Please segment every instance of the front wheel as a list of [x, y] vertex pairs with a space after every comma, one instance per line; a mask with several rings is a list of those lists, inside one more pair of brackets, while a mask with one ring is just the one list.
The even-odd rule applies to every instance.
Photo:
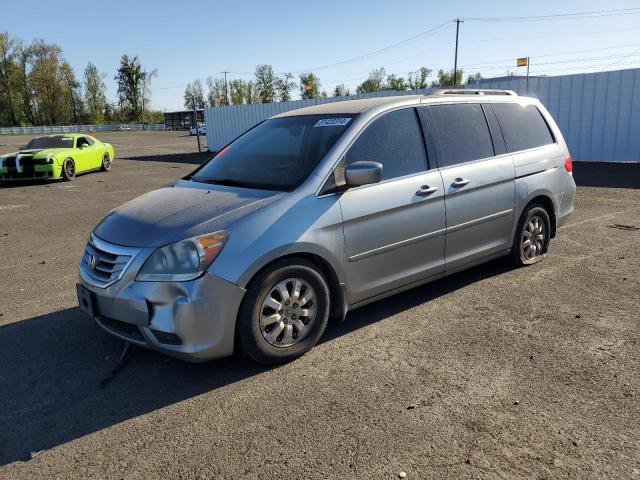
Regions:
[[104, 172], [108, 172], [111, 168], [111, 160], [108, 153], [106, 152], [103, 154], [101, 166], [100, 170]]
[[518, 223], [511, 253], [511, 261], [516, 266], [522, 266], [531, 265], [540, 261], [545, 257], [548, 247], [550, 239], [550, 221], [549, 216], [545, 208], [538, 204], [531, 204], [523, 213]]
[[75, 177], [76, 173], [74, 159], [68, 158], [64, 160], [62, 168], [62, 174], [63, 178], [67, 181], [72, 181]]
[[315, 346], [325, 330], [330, 310], [330, 300], [329, 289], [325, 280], [314, 264], [303, 259], [289, 259], [277, 262], [258, 275], [250, 284], [240, 309], [238, 320], [238, 328], [239, 344], [243, 352], [255, 361], [266, 365], [290, 361], [302, 355]]

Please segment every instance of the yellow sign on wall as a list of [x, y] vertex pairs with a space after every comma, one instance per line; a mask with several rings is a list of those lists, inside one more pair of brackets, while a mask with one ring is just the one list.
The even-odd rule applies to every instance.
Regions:
[[528, 65], [528, 57], [517, 58], [517, 66], [519, 67]]

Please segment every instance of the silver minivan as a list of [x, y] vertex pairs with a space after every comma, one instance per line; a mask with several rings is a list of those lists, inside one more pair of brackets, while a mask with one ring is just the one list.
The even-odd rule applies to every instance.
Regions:
[[501, 256], [508, 256], [517, 267], [542, 261], [557, 230], [573, 210], [575, 189], [571, 158], [558, 126], [538, 100], [519, 96], [510, 91], [446, 90], [427, 95], [380, 97], [323, 104], [279, 114], [251, 128], [186, 177], [144, 195], [110, 212], [92, 232], [81, 261], [77, 290], [80, 306], [107, 332], [123, 340], [193, 362], [227, 356], [238, 350], [264, 365], [291, 360], [310, 350], [319, 341], [330, 317], [343, 319], [348, 310]]

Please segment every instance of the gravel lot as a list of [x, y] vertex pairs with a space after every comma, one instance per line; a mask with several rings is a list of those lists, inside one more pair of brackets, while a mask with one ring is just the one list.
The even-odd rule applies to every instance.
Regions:
[[[121, 133], [98, 135], [116, 146], [113, 172], [84, 175], [69, 183], [56, 182], [0, 188], [0, 479], [56, 478], [396, 478], [402, 470], [410, 478], [640, 478], [640, 232], [607, 228], [613, 223], [640, 225], [640, 188], [613, 188], [616, 174], [628, 186], [638, 186], [640, 168], [574, 164], [580, 185], [573, 217], [552, 242], [549, 257], [537, 266], [515, 270], [499, 260], [351, 312], [344, 323], [331, 323], [321, 344], [297, 362], [270, 369], [231, 359], [195, 365], [183, 363], [146, 350], [131, 349], [126, 367], [101, 389], [100, 383], [116, 364], [123, 344], [107, 335], [76, 308], [75, 283], [79, 258], [90, 230], [110, 209], [192, 170], [207, 154], [197, 154], [195, 139], [173, 132]], [[0, 153], [14, 150], [26, 137], [0, 137]]]

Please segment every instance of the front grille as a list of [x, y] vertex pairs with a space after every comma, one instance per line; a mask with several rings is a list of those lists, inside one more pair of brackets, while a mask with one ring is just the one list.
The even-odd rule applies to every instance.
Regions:
[[30, 179], [33, 178], [43, 178], [53, 176], [51, 171], [47, 172], [23, 171], [22, 173], [18, 173], [15, 169], [12, 172], [11, 170], [7, 173], [0, 173], [0, 180]]
[[105, 288], [119, 280], [122, 276], [126, 268], [141, 249], [117, 246], [103, 241], [92, 235], [85, 249], [81, 262], [80, 271], [86, 281], [91, 284], [98, 287]]
[[144, 338], [139, 329], [136, 325], [124, 322], [107, 317], [100, 316], [96, 319], [104, 328], [123, 337], [136, 342], [145, 343]]
[[4, 162], [3, 162], [8, 171], [9, 176], [5, 178], [6, 174], [3, 175], [3, 179], [12, 179], [30, 178], [36, 176], [45, 176], [45, 174], [35, 175], [35, 163], [41, 163], [40, 161], [36, 162], [33, 158], [33, 155], [19, 155], [20, 159], [19, 161], [20, 171], [18, 171], [18, 163], [17, 156], [5, 157]]

